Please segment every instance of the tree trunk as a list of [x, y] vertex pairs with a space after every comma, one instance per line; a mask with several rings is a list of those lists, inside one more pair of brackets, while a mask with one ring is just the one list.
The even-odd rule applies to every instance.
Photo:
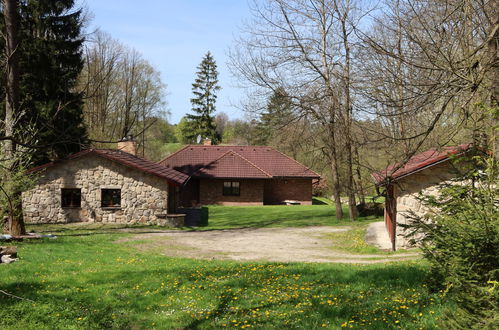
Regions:
[[343, 218], [343, 213], [340, 195], [340, 191], [339, 176], [336, 146], [336, 139], [334, 129], [332, 126], [330, 136], [331, 134], [331, 141], [328, 147], [330, 152], [331, 170], [333, 197], [335, 204], [335, 208], [336, 218], [339, 220]]
[[[18, 10], [18, 0], [4, 0], [5, 39], [6, 75], [5, 117], [5, 136], [14, 138], [14, 131], [18, 109], [19, 97], [19, 28], [20, 22]], [[16, 236], [25, 234], [25, 230], [22, 212], [22, 208], [21, 191], [14, 180], [14, 174], [18, 169], [18, 164], [16, 160], [16, 147], [13, 140], [5, 140], [4, 152], [8, 162], [7, 166], [8, 172], [6, 180], [11, 188], [8, 192], [12, 201], [9, 219], [9, 231], [11, 235]]]
[[347, 167], [347, 189], [348, 197], [349, 217], [352, 222], [357, 218], [357, 214], [355, 194], [353, 167], [353, 153], [352, 146], [353, 142], [352, 131], [353, 109], [350, 92], [351, 87], [350, 64], [350, 46], [348, 36], [347, 23], [349, 3], [347, 0], [346, 5], [346, 12], [342, 13], [340, 20], [341, 22], [343, 45], [345, 52], [345, 58], [343, 82], [344, 88], [345, 102], [344, 106], [346, 139]]
[[357, 164], [356, 169], [357, 182], [356, 186], [360, 201], [361, 204], [365, 204], [365, 196], [361, 173], [360, 168], [360, 159], [357, 146], [355, 146], [354, 149], [355, 163]]
[[[488, 49], [492, 66], [489, 75], [491, 77], [490, 81], [491, 87], [491, 100], [490, 105], [492, 109], [499, 107], [499, 11], [498, 9], [499, 5], [497, 0], [492, 2], [489, 12], [494, 15], [492, 18], [491, 33], [494, 32], [493, 36], [489, 42]], [[491, 144], [491, 148], [495, 148], [494, 153], [495, 157], [499, 157], [499, 147], [497, 129], [492, 130]], [[492, 127], [498, 127], [499, 118], [496, 116], [491, 118], [492, 120]]]

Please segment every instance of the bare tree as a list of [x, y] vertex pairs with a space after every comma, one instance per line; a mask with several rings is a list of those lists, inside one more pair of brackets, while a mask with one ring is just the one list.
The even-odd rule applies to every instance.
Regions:
[[129, 135], [135, 135], [142, 139], [138, 141], [144, 154], [146, 136], [145, 132], [154, 122], [148, 121], [149, 117], [157, 116], [167, 113], [164, 109], [166, 103], [164, 99], [166, 86], [161, 82], [160, 74], [135, 50], [126, 47], [106, 34], [98, 31], [85, 50], [85, 65], [80, 78], [80, 88], [85, 94], [85, 104], [84, 113], [90, 136], [95, 141], [115, 141]]
[[[494, 81], [497, 71], [497, 49], [492, 51], [497, 43], [497, 1], [474, 0], [460, 1], [399, 0], [395, 2], [387, 1], [383, 8], [384, 12], [376, 16], [370, 33], [359, 32], [364, 40], [368, 56], [363, 58], [364, 92], [373, 113], [385, 123], [385, 130], [377, 134], [403, 148], [392, 148], [398, 151], [397, 159], [407, 159], [426, 144], [441, 145], [466, 139], [481, 143], [483, 139], [484, 126], [491, 118], [478, 109], [479, 104], [490, 106], [494, 88]], [[475, 126], [472, 130], [462, 131], [472, 122]], [[469, 136], [463, 138], [463, 132], [471, 132]]]
[[269, 0], [261, 4], [256, 2], [252, 8], [254, 20], [245, 30], [231, 56], [231, 65], [235, 74], [243, 79], [259, 92], [266, 90], [269, 94], [282, 87], [290, 97], [294, 106], [295, 118], [306, 118], [322, 127], [322, 149], [329, 160], [331, 169], [331, 184], [336, 207], [336, 218], [342, 218], [340, 178], [341, 157], [345, 154], [346, 179], [350, 218], [354, 219], [356, 215], [353, 170], [353, 137], [351, 133], [351, 127], [353, 120], [352, 73], [352, 49], [355, 45], [354, 27], [364, 18], [361, 1], [347, 0], [297, 0], [291, 1]]

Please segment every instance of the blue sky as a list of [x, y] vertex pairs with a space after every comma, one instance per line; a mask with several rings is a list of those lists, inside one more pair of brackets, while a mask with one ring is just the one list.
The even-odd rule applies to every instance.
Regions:
[[242, 96], [242, 91], [236, 88], [227, 67], [227, 52], [245, 19], [251, 17], [247, 0], [145, 0], [141, 1], [123, 0], [82, 0], [93, 15], [89, 28], [94, 29], [98, 27], [123, 43], [138, 50], [161, 74], [163, 83], [167, 83], [167, 95], [168, 106], [171, 113], [170, 122], [177, 123], [184, 114], [190, 111], [191, 85], [195, 77], [196, 68], [207, 51], [211, 51], [217, 63], [220, 74], [219, 81], [222, 88], [217, 101], [217, 111], [227, 113], [231, 119], [244, 115], [234, 107]]

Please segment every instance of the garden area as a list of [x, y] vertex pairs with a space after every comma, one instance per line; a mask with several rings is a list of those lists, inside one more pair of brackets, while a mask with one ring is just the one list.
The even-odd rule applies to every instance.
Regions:
[[[224, 327], [239, 328], [367, 328], [374, 329], [403, 328], [408, 329], [435, 328], [442, 313], [453, 308], [453, 303], [445, 299], [440, 292], [432, 292], [423, 284], [429, 267], [421, 260], [372, 264], [302, 263], [288, 263], [257, 261], [201, 260], [166, 256], [155, 250], [138, 248], [144, 241], [128, 239], [138, 230], [154, 231], [156, 228], [131, 228], [134, 232], [127, 232], [117, 226], [76, 225], [29, 226], [37, 232], [54, 233], [58, 237], [17, 243], [20, 261], [0, 267], [1, 288], [0, 299], [0, 324], [3, 329], [36, 328], [96, 329], [101, 328], [184, 328], [188, 329]], [[230, 229], [252, 226], [256, 227], [344, 226], [351, 222], [336, 222], [332, 217], [333, 207], [326, 205], [286, 206], [244, 208], [210, 207], [210, 225], [200, 230]], [[355, 225], [354, 235], [358, 235], [358, 229], [377, 219], [362, 219]]]

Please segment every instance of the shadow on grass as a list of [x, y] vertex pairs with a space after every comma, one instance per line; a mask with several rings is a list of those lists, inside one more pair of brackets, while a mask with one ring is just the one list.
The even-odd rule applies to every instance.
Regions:
[[322, 200], [314, 197], [312, 200], [312, 205], [331, 205]]
[[[20, 319], [27, 329], [36, 325], [31, 319], [50, 328], [63, 328], [69, 326], [89, 313], [93, 316], [80, 327], [95, 328], [149, 328], [154, 320], [164, 320], [163, 328], [184, 328], [188, 329], [218, 327], [220, 320], [256, 320], [260, 328], [285, 326], [277, 316], [264, 316], [267, 310], [272, 315], [288, 313], [295, 328], [314, 328], [317, 323], [329, 320], [344, 322], [354, 317], [373, 311], [390, 319], [387, 313], [396, 307], [391, 299], [412, 293], [414, 288], [423, 294], [418, 298], [421, 306], [427, 304], [431, 297], [421, 286], [426, 274], [425, 268], [419, 264], [404, 263], [383, 265], [361, 266], [331, 264], [273, 263], [189, 260], [142, 253], [126, 246], [114, 243], [114, 237], [105, 238], [91, 237], [50, 240], [46, 244], [34, 246], [30, 244], [21, 249], [21, 261], [5, 268], [0, 267], [1, 289], [20, 297], [31, 299], [37, 303], [0, 296], [0, 317], [5, 316], [10, 320], [3, 325], [15, 327]], [[300, 318], [295, 306], [306, 301], [312, 304], [302, 307], [309, 318]], [[331, 297], [337, 297], [341, 304], [331, 306], [323, 303]], [[250, 311], [259, 309], [263, 315], [255, 319], [251, 319]], [[199, 310], [210, 310], [210, 314], [199, 315]], [[180, 314], [164, 314], [170, 311]], [[366, 299], [359, 299], [362, 294]], [[10, 317], [13, 312], [16, 318]]]

